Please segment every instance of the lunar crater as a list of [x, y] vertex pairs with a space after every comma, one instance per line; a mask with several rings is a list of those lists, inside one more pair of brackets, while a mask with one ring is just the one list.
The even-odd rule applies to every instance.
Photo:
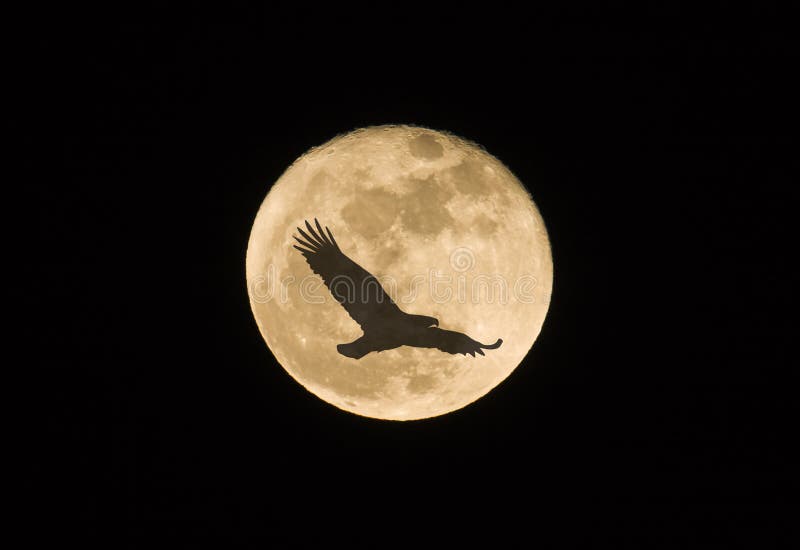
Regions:
[[410, 140], [409, 145], [409, 149], [414, 157], [426, 160], [434, 160], [442, 157], [445, 150], [432, 134], [424, 133]]

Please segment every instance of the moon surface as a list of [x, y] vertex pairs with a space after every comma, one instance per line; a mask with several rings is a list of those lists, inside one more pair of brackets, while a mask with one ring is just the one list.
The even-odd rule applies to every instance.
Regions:
[[[269, 191], [255, 218], [247, 248], [246, 275], [251, 308], [262, 336], [278, 361], [295, 380], [321, 399], [341, 409], [363, 416], [394, 420], [422, 419], [448, 413], [476, 401], [510, 375], [534, 345], [547, 313], [553, 282], [552, 254], [544, 222], [530, 194], [508, 168], [478, 145], [451, 134], [420, 127], [395, 125], [363, 128], [337, 137], [305, 153], [290, 166]], [[339, 354], [335, 345], [353, 341], [363, 333], [293, 247], [296, 228], [315, 218], [330, 229], [345, 254], [379, 279], [384, 288], [404, 312], [437, 317], [440, 328], [462, 332], [484, 344], [504, 339], [500, 349], [485, 351], [486, 356], [453, 355], [437, 350], [404, 346], [354, 360]]]

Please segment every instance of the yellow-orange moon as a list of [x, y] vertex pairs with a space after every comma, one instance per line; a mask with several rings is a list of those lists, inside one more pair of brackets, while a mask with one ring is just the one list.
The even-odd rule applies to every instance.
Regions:
[[[545, 225], [530, 193], [503, 163], [476, 144], [451, 134], [420, 127], [394, 125], [363, 128], [337, 137], [307, 152], [289, 167], [269, 191], [254, 221], [247, 249], [246, 274], [251, 307], [262, 336], [278, 361], [295, 380], [326, 402], [356, 414], [382, 419], [409, 420], [431, 417], [457, 410], [480, 398], [510, 375], [533, 346], [546, 316], [553, 283], [553, 262]], [[503, 338], [502, 346], [476, 358], [405, 346], [352, 360], [338, 353], [336, 344], [352, 342], [363, 333], [292, 246], [296, 227], [315, 218], [330, 229], [344, 253], [380, 280], [386, 290], [404, 312], [437, 317], [441, 328], [463, 332], [484, 344]]]

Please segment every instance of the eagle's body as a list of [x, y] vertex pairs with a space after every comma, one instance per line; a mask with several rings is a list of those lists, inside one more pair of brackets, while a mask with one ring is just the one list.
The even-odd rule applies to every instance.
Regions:
[[292, 245], [303, 254], [312, 270], [321, 277], [333, 296], [362, 328], [364, 335], [351, 343], [338, 345], [337, 350], [344, 356], [358, 359], [373, 351], [379, 352], [405, 345], [426, 348], [434, 348], [453, 354], [485, 355], [481, 349], [497, 349], [502, 343], [501, 339], [490, 345], [482, 344], [461, 333], [438, 328], [438, 320], [428, 316], [408, 314], [402, 311], [384, 290], [375, 277], [344, 255], [327, 226], [324, 230], [316, 219], [316, 230], [306, 221], [307, 232], [297, 228], [304, 240], [294, 237], [301, 246]]

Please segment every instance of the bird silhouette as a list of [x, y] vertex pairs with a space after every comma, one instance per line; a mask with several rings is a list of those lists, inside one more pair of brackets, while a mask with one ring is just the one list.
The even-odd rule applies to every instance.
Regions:
[[484, 355], [483, 349], [498, 349], [502, 343], [502, 338], [490, 345], [483, 344], [462, 333], [438, 328], [439, 322], [435, 317], [411, 314], [402, 311], [386, 292], [375, 277], [343, 253], [328, 227], [323, 228], [315, 218], [316, 231], [309, 222], [305, 220], [306, 231], [299, 227], [297, 229], [303, 239], [293, 236], [300, 246], [293, 244], [302, 254], [314, 273], [320, 276], [332, 295], [361, 327], [364, 334], [353, 342], [337, 345], [338, 352], [347, 357], [359, 359], [369, 353], [393, 349], [404, 345], [423, 348], [433, 348], [452, 354]]

